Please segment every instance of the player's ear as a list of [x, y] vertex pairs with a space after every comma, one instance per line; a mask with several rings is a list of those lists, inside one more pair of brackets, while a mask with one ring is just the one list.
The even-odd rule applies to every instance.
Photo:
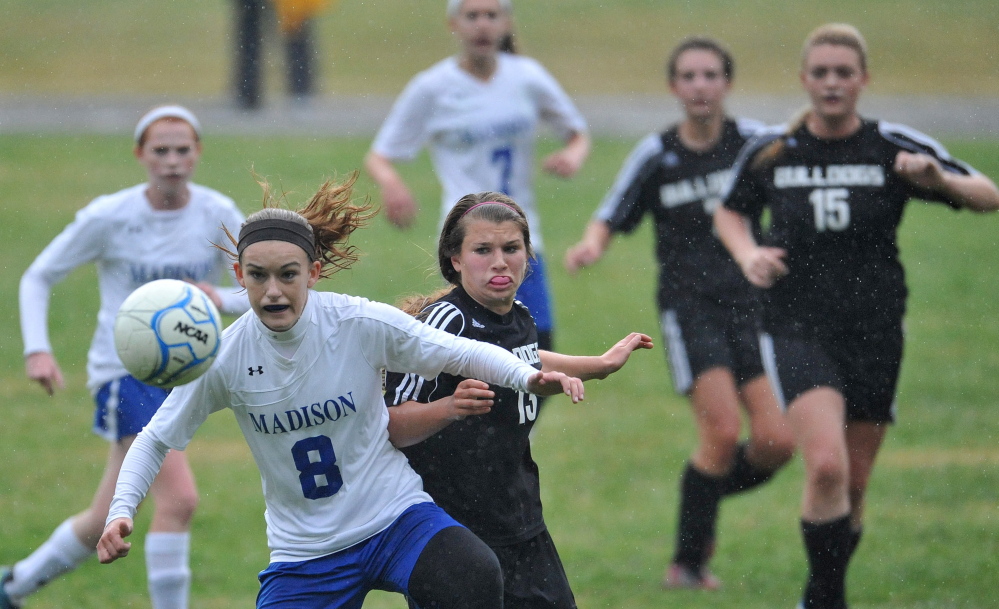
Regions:
[[456, 255], [451, 257], [451, 263], [454, 270], [460, 274], [461, 272], [461, 264], [460, 257]]
[[309, 274], [308, 287], [311, 288], [317, 283], [320, 277], [321, 265], [320, 261], [316, 260], [310, 264], [309, 269]]
[[234, 271], [237, 281], [241, 287], [246, 288], [243, 273], [243, 269], [238, 261], [233, 263], [233, 267]]

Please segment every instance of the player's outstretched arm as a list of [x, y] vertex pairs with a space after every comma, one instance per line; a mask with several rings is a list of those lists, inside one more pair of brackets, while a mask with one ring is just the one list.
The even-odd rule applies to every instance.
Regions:
[[364, 160], [364, 167], [380, 189], [384, 209], [387, 217], [392, 224], [400, 228], [408, 228], [414, 222], [419, 210], [418, 205], [402, 178], [396, 170], [391, 160], [375, 152], [369, 152]]
[[489, 389], [489, 384], [473, 379], [464, 379], [457, 387], [454, 394], [433, 402], [423, 403], [408, 401], [388, 409], [389, 413], [388, 429], [390, 442], [397, 448], [403, 448], [421, 442], [446, 427], [454, 421], [470, 416], [482, 415], [488, 413], [493, 405], [494, 392]]
[[539, 371], [528, 379], [528, 392], [540, 396], [550, 396], [565, 393], [575, 404], [584, 399], [583, 381], [578, 378], [554, 371]]
[[582, 239], [576, 244], [567, 250], [564, 260], [564, 265], [567, 271], [573, 275], [581, 268], [593, 265], [601, 259], [610, 244], [611, 238], [610, 226], [606, 222], [599, 220], [593, 220], [587, 226]]
[[132, 519], [123, 517], [108, 523], [97, 545], [98, 558], [102, 564], [108, 564], [118, 559], [127, 556], [132, 543], [123, 540], [132, 533], [134, 525]]
[[578, 356], [568, 355], [547, 351], [539, 351], [543, 370], [556, 369], [564, 371], [585, 381], [595, 379], [603, 379], [623, 367], [635, 350], [640, 349], [651, 349], [654, 345], [650, 336], [640, 333], [632, 333], [619, 341], [603, 354], [599, 356]]
[[991, 179], [982, 174], [964, 175], [945, 171], [937, 160], [929, 155], [902, 151], [897, 154], [894, 164], [894, 171], [901, 177], [915, 186], [940, 193], [964, 207], [979, 212], [989, 212], [999, 210], [999, 189]]

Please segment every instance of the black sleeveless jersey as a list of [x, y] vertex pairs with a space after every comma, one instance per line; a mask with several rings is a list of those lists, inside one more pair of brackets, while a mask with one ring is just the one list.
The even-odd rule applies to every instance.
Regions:
[[[439, 506], [490, 545], [503, 546], [530, 539], [545, 530], [540, 496], [538, 468], [531, 455], [529, 435], [538, 415], [539, 403], [537, 396], [498, 386], [489, 386], [495, 392], [494, 405], [489, 413], [453, 422], [435, 435], [417, 444], [403, 449], [415, 471], [423, 478], [425, 489]], [[459, 286], [427, 308], [420, 314], [423, 322], [453, 334], [500, 346], [537, 368], [541, 368], [537, 344], [537, 331], [531, 314], [518, 302], [506, 316], [493, 313], [475, 301]], [[425, 379], [413, 374], [387, 372], [385, 402], [391, 407], [407, 401], [430, 402], [452, 395], [463, 378], [444, 373], [433, 379]]]
[[[953, 158], [937, 142], [910, 128], [885, 122], [864, 120], [859, 131], [844, 139], [826, 140], [815, 137], [803, 126], [788, 134], [769, 133], [747, 144], [735, 166], [735, 177], [723, 204], [752, 218], [759, 218], [765, 207], [770, 212], [770, 225], [761, 243], [786, 249], [790, 273], [765, 292], [764, 320], [766, 329], [791, 328], [813, 332], [874, 329], [897, 325], [904, 314], [907, 290], [895, 240], [906, 202], [915, 197], [955, 205], [937, 193], [919, 190], [893, 172], [894, 161], [900, 150], [930, 154], [939, 160], [945, 170], [968, 175], [974, 170]], [[772, 157], [775, 143], [780, 150]]]
[[725, 119], [720, 141], [710, 151], [698, 152], [689, 150], [680, 142], [677, 125], [662, 133], [649, 135], [639, 143], [626, 160], [594, 218], [607, 222], [612, 232], [632, 232], [647, 213], [653, 217], [657, 236], [656, 253], [660, 267], [658, 300], [661, 308], [666, 309], [679, 298], [692, 294], [726, 304], [740, 304], [757, 296], [713, 231], [713, 214], [731, 174], [732, 165], [744, 143], [764, 126], [756, 121]]

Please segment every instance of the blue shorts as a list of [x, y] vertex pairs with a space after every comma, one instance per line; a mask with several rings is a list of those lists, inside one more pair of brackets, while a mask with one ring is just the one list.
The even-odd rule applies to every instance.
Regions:
[[123, 438], [136, 435], [149, 421], [168, 395], [169, 390], [144, 384], [130, 375], [126, 375], [101, 386], [95, 396], [96, 403], [93, 432], [110, 441], [119, 441]]
[[367, 593], [375, 589], [407, 594], [410, 577], [419, 557], [432, 537], [445, 528], [462, 526], [434, 503], [426, 502], [409, 507], [385, 530], [362, 542], [333, 554], [305, 561], [272, 563], [258, 576], [261, 586], [257, 599], [257, 608], [278, 607], [293, 609], [360, 608]]
[[516, 294], [516, 299], [526, 306], [534, 319], [538, 331], [545, 332], [551, 331], [553, 327], [553, 319], [551, 297], [546, 276], [545, 263], [539, 254], [536, 258], [530, 259], [527, 274]]

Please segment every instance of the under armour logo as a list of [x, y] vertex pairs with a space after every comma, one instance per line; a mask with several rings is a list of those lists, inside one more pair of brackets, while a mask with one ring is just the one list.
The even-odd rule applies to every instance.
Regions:
[[478, 328], [485, 328], [485, 326], [477, 320], [473, 318], [472, 321], [472, 326]]
[[253, 376], [255, 374], [263, 374], [263, 370], [262, 366], [259, 366], [253, 367], [252, 366], [248, 368], [248, 374], [249, 376]]

